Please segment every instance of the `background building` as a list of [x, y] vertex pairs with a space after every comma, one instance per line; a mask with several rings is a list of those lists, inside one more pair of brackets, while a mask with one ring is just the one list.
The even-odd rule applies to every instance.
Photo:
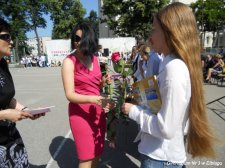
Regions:
[[[110, 30], [108, 25], [106, 24], [108, 23], [101, 23], [101, 20], [99, 23], [99, 38], [103, 38], [116, 37], [114, 34], [112, 30]], [[98, 0], [98, 15], [100, 19], [104, 19], [106, 16], [103, 15], [102, 8], [103, 4], [103, 0]]]
[[[33, 56], [37, 56], [38, 54], [37, 39], [35, 38], [31, 38], [26, 41], [27, 45], [31, 48], [31, 53]], [[46, 46], [45, 48], [46, 44], [46, 41], [50, 41], [51, 39], [51, 37], [39, 37], [40, 43], [40, 52], [42, 53], [46, 53]]]
[[[214, 48], [225, 48], [225, 29], [218, 31], [218, 35], [216, 32], [216, 34], [214, 42], [213, 41], [213, 33], [211, 32], [207, 32], [205, 33], [205, 37], [201, 37], [203, 42], [202, 47], [207, 49]], [[190, 4], [195, 2], [198, 0], [171, 0], [171, 2], [181, 2], [187, 5], [191, 5]], [[218, 52], [215, 50], [213, 50], [213, 52]]]

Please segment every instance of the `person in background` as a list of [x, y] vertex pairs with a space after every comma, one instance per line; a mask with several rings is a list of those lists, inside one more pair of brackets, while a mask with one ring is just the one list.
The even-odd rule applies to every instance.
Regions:
[[157, 114], [152, 114], [150, 110], [144, 109], [139, 106], [128, 103], [124, 103], [122, 107], [122, 111], [135, 121], [140, 124], [141, 134], [138, 149], [141, 155], [141, 168], [159, 168], [163, 167], [174, 168], [181, 168], [187, 159], [184, 140], [185, 128], [187, 128], [187, 151], [194, 157], [214, 157], [215, 153], [213, 145], [215, 138], [208, 124], [207, 116], [203, 91], [203, 82], [200, 55], [200, 47], [197, 26], [195, 18], [191, 8], [179, 2], [175, 2], [162, 9], [154, 16], [153, 27], [149, 39], [151, 45], [155, 52], [162, 53], [164, 57], [159, 69], [159, 73], [157, 77], [158, 81], [162, 104], [160, 109]]
[[145, 77], [149, 77], [155, 75], [157, 76], [159, 72], [159, 68], [162, 61], [163, 61], [163, 57], [162, 54], [158, 54], [158, 53], [153, 50], [155, 49], [151, 49], [151, 50], [148, 56], [149, 56], [146, 67], [146, 73]]
[[135, 59], [137, 52], [137, 46], [133, 46], [132, 49], [130, 57], [130, 62], [134, 62], [135, 60]]
[[206, 78], [205, 82], [207, 83], [210, 82], [211, 77], [214, 72], [214, 74], [218, 74], [222, 73], [224, 65], [224, 63], [222, 59], [222, 56], [220, 54], [216, 54], [215, 57], [215, 63], [212, 67], [208, 69]]
[[95, 55], [99, 57], [100, 57], [104, 56], [102, 54], [102, 45], [98, 45], [98, 50], [96, 54]]
[[140, 51], [141, 47], [145, 44], [142, 42], [138, 44], [137, 48], [137, 52], [135, 58], [132, 60], [134, 60], [132, 65], [133, 67], [133, 78], [134, 82], [139, 81], [143, 79], [141, 73], [141, 68], [140, 70], [141, 63], [140, 63], [142, 60], [140, 53]]
[[141, 57], [141, 61], [139, 62], [139, 66], [142, 78], [142, 79], [146, 78], [146, 74], [148, 69], [147, 65], [149, 60], [149, 57], [148, 56], [150, 51], [150, 47], [146, 44], [145, 44], [141, 46], [140, 51], [139, 53]]
[[24, 111], [28, 108], [21, 104], [14, 98], [15, 92], [14, 83], [6, 61], [3, 57], [5, 56], [9, 57], [11, 54], [11, 50], [13, 42], [12, 42], [10, 34], [10, 26], [7, 22], [0, 18], [0, 168], [14, 167], [27, 168], [29, 167], [28, 156], [22, 139], [16, 127], [16, 122], [29, 118], [34, 119], [38, 118], [42, 115], [37, 115], [33, 116], [33, 115], [29, 113]]
[[109, 100], [101, 96], [100, 95], [100, 89], [104, 84], [106, 82], [110, 82], [110, 75], [102, 76], [99, 65], [98, 58], [93, 54], [98, 50], [98, 45], [93, 28], [88, 24], [84, 22], [77, 24], [72, 31], [71, 38], [71, 47], [74, 52], [66, 57], [63, 62], [62, 69], [62, 78], [66, 97], [69, 101], [69, 119], [70, 125], [73, 135], [79, 161], [79, 168], [92, 168], [97, 167], [98, 162], [104, 148], [105, 133], [106, 127], [106, 120], [105, 113], [103, 108], [107, 110], [110, 108], [110, 104]]

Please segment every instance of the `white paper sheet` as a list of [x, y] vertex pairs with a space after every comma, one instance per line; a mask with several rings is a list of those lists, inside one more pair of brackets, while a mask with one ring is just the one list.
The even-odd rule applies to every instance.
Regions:
[[29, 112], [34, 115], [37, 114], [39, 114], [49, 112], [52, 110], [50, 109], [56, 106], [48, 106], [50, 107], [46, 107], [31, 109], [26, 109], [23, 111]]

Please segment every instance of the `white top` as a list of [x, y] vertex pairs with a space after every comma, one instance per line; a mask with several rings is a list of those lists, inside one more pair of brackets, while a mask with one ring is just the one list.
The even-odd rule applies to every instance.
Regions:
[[140, 106], [133, 105], [129, 113], [129, 117], [134, 120], [140, 125], [141, 133], [141, 141], [138, 147], [139, 152], [157, 160], [169, 161], [175, 163], [184, 163], [186, 159], [186, 155], [184, 141], [184, 130], [187, 123], [189, 111], [189, 106], [191, 94], [191, 85], [190, 80], [189, 71], [185, 63], [181, 60], [172, 56], [166, 56], [160, 66], [159, 71], [158, 79], [160, 92], [162, 100], [162, 105], [160, 111], [155, 115], [147, 110], [143, 110]]

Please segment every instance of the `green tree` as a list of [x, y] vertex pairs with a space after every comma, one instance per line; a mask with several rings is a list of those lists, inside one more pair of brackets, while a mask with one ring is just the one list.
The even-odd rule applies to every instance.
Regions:
[[[215, 40], [215, 35], [216, 31], [218, 36], [219, 33], [219, 29], [220, 30], [224, 29], [225, 19], [225, 1], [223, 0], [199, 0], [194, 3], [191, 4], [191, 6], [195, 14], [198, 25], [201, 32], [202, 38], [201, 38], [204, 42], [205, 32], [212, 32], [213, 34], [213, 40]], [[215, 42], [216, 41], [212, 42], [215, 43]]]
[[39, 34], [38, 36], [37, 28], [45, 28], [46, 26], [46, 21], [43, 16], [43, 15], [48, 13], [46, 5], [47, 5], [47, 1], [45, 0], [24, 0], [26, 8], [26, 14], [27, 18], [26, 18], [29, 24], [29, 28], [35, 32], [36, 37], [37, 41], [38, 55], [42, 54], [41, 53], [40, 44]]
[[84, 19], [85, 21], [91, 24], [94, 30], [97, 35], [98, 38], [99, 36], [99, 18], [97, 17], [97, 13], [95, 11], [91, 10], [89, 16]]
[[103, 7], [102, 9], [103, 13], [106, 17], [102, 20], [100, 21], [104, 22], [108, 22], [106, 23], [108, 24], [110, 29], [113, 30], [116, 35], [123, 36], [130, 36], [138, 38], [142, 38], [146, 39], [151, 28], [153, 18], [153, 14], [155, 13], [169, 2], [169, 0], [135, 0], [137, 1], [129, 0], [103, 0]]
[[38, 54], [40, 54], [40, 42], [37, 30], [37, 28], [45, 28], [46, 26], [46, 22], [44, 18], [43, 19], [43, 14], [47, 14], [47, 9], [46, 7], [48, 0], [38, 0], [40, 1], [32, 0], [3, 0], [5, 1], [1, 1], [1, 14], [2, 12], [11, 23], [12, 27], [12, 36], [14, 40], [15, 47], [16, 61], [20, 60], [19, 59], [19, 54], [24, 56], [25, 52], [24, 53], [25, 49], [23, 48], [27, 48], [25, 41], [27, 39], [25, 33], [28, 31], [33, 30], [35, 33], [38, 45], [37, 44], [38, 50]]
[[49, 0], [48, 6], [49, 12], [50, 10], [51, 19], [53, 22], [53, 27], [52, 38], [55, 39], [61, 39], [66, 38], [66, 39], [70, 37], [70, 34], [72, 29], [75, 24], [83, 20], [86, 11], [83, 7], [80, 1], [81, 0], [60, 0], [62, 1], [55, 0], [51, 0], [50, 2]]
[[29, 29], [28, 24], [26, 21], [26, 17], [25, 10], [26, 10], [24, 1], [22, 0], [6, 0], [0, 2], [1, 9], [0, 10], [1, 15], [10, 22], [11, 26], [11, 35], [14, 43], [15, 49], [15, 60], [17, 63], [20, 59], [20, 55], [21, 57], [24, 53], [24, 45], [25, 45], [24, 41], [27, 39], [25, 34]]

